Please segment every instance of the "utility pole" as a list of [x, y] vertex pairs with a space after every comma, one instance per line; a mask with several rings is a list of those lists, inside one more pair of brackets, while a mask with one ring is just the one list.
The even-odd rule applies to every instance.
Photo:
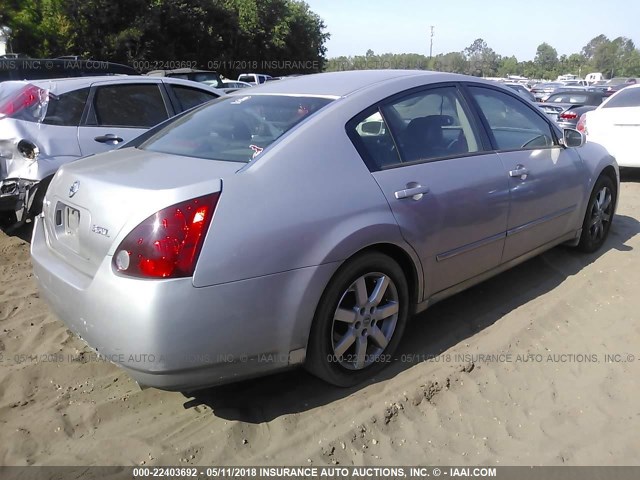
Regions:
[[430, 53], [429, 57], [431, 60], [432, 56], [433, 48], [433, 44], [434, 30], [435, 26], [431, 25], [430, 28]]

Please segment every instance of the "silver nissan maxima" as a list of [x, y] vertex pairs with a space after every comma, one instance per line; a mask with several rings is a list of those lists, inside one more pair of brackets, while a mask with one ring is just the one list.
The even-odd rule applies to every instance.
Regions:
[[600, 144], [586, 144], [580, 131], [558, 129], [544, 114], [513, 91], [479, 78], [434, 72], [389, 70], [330, 73], [305, 76], [238, 92], [189, 111], [145, 133], [124, 148], [64, 165], [53, 178], [33, 230], [32, 251], [34, 270], [43, 295], [60, 318], [102, 356], [120, 365], [142, 385], [174, 390], [190, 390], [301, 365], [334, 385], [349, 386], [368, 378], [392, 361], [409, 315], [563, 242], [590, 253], [603, 245], [609, 231], [617, 203], [619, 172], [615, 161]]

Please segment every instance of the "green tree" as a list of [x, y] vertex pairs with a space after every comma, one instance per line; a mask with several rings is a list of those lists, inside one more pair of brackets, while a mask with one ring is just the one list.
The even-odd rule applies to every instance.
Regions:
[[558, 54], [555, 48], [554, 48], [546, 42], [539, 45], [537, 48], [536, 54], [534, 62], [544, 78], [555, 78], [557, 75], [557, 71], [559, 64]]
[[3, 7], [0, 11], [0, 20], [14, 30], [14, 50], [36, 57], [75, 54], [90, 58], [130, 63], [135, 60], [154, 60], [169, 64], [183, 64], [191, 61], [205, 68], [211, 65], [221, 65], [224, 73], [232, 76], [243, 70], [269, 66], [272, 74], [290, 73], [291, 64], [297, 62], [306, 73], [323, 70], [326, 51], [325, 44], [329, 37], [324, 22], [305, 2], [297, 0], [27, 0], [3, 0]]
[[478, 76], [495, 76], [497, 72], [499, 60], [498, 56], [487, 44], [483, 39], [478, 38], [468, 47], [464, 51], [467, 62], [467, 73]]

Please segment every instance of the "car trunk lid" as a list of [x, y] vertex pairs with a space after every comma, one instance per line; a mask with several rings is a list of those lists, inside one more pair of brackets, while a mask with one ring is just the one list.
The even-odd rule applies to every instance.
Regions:
[[65, 166], [57, 173], [48, 190], [43, 210], [46, 231], [50, 247], [70, 264], [87, 275], [93, 276], [105, 258], [111, 256], [125, 235], [145, 219], [164, 208], [195, 197], [221, 191], [223, 178], [238, 171], [244, 165], [232, 162], [206, 160], [127, 148], [87, 158]]

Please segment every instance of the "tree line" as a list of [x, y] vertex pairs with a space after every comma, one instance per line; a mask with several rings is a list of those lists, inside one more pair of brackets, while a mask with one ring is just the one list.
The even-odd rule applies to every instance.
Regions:
[[370, 50], [364, 55], [326, 59], [326, 43], [330, 36], [322, 19], [302, 0], [0, 0], [0, 24], [12, 28], [11, 45], [13, 50], [35, 58], [48, 58], [66, 55], [77, 55], [86, 59], [106, 60], [141, 66], [197, 65], [201, 68], [218, 70], [231, 78], [241, 71], [256, 70], [275, 75], [356, 69], [395, 68], [425, 69], [490, 77], [518, 75], [539, 79], [553, 79], [562, 74], [570, 73], [583, 76], [591, 72], [602, 72], [607, 79], [616, 76], [640, 76], [640, 51], [629, 38], [619, 37], [612, 40], [601, 34], [587, 43], [578, 54], [561, 55], [547, 42], [538, 46], [534, 60], [521, 62], [514, 56], [500, 56], [480, 37], [462, 51], [439, 54], [431, 58], [418, 54], [376, 54]]
[[636, 48], [632, 40], [625, 37], [618, 37], [612, 40], [601, 34], [589, 41], [582, 49], [580, 53], [559, 56], [557, 50], [546, 42], [538, 45], [534, 61], [520, 61], [514, 56], [502, 56], [496, 53], [483, 39], [479, 38], [461, 52], [452, 52], [437, 55], [431, 58], [418, 54], [388, 54], [376, 55], [371, 49], [364, 55], [348, 57], [344, 56], [328, 59], [327, 70], [332, 71], [360, 69], [391, 68], [423, 69], [457, 73], [488, 77], [505, 77], [509, 75], [518, 75], [536, 79], [554, 79], [563, 74], [573, 74], [583, 77], [590, 72], [601, 72], [605, 78], [611, 78], [615, 76], [640, 77], [640, 50]]
[[254, 65], [258, 70], [263, 63], [269, 66], [272, 74], [294, 73], [287, 70], [293, 65], [300, 65], [307, 70], [296, 73], [310, 73], [324, 69], [326, 49], [325, 44], [329, 36], [323, 21], [305, 2], [298, 0], [0, 0], [0, 24], [12, 28], [11, 45], [13, 51], [22, 53], [34, 58], [50, 58], [66, 55], [77, 55], [87, 59], [106, 60], [128, 64], [146, 65], [197, 64], [201, 69], [217, 65], [222, 73], [234, 75]]

